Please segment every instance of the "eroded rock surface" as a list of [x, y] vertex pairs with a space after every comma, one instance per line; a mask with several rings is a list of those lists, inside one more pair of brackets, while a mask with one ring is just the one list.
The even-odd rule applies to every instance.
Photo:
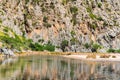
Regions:
[[[53, 45], [60, 47], [63, 40], [68, 40], [68, 44], [65, 48], [66, 51], [85, 52], [89, 52], [94, 51], [93, 47], [94, 43], [99, 45], [103, 47], [97, 51], [104, 52], [110, 48], [119, 49], [120, 47], [120, 0], [69, 0], [1, 0], [0, 3], [0, 21], [2, 25], [7, 26], [13, 29], [17, 34], [25, 36], [34, 40], [34, 42], [39, 42], [42, 44], [48, 43], [46, 42], [50, 41]], [[44, 43], [39, 41], [44, 40]], [[87, 45], [87, 46], [84, 45], [88, 44]]]

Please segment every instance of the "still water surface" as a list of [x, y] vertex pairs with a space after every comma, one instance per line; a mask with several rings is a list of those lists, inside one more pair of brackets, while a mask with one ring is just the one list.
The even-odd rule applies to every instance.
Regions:
[[2, 62], [1, 61], [0, 70], [0, 80], [120, 80], [120, 62], [97, 62], [85, 61], [69, 59], [63, 58], [59, 56], [43, 56], [37, 55], [35, 56], [23, 57], [16, 59], [8, 59]]

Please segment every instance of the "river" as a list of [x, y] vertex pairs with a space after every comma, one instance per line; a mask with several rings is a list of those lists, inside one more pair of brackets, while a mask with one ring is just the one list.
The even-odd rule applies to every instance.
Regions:
[[51, 56], [36, 55], [32, 56], [22, 57], [17, 58], [13, 58], [7, 59], [1, 62], [0, 67], [0, 80], [120, 80], [120, 62], [103, 62], [87, 61], [79, 60], [64, 58], [60, 56]]

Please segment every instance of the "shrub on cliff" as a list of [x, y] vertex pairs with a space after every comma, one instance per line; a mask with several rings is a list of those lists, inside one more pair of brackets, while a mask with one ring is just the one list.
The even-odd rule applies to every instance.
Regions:
[[102, 3], [98, 3], [98, 7], [101, 8], [102, 7]]
[[76, 14], [78, 12], [78, 8], [75, 6], [71, 7], [70, 8], [70, 12], [74, 14]]
[[106, 51], [110, 53], [112, 52], [113, 54], [115, 51], [115, 50], [111, 48]]
[[29, 49], [29, 45], [32, 41], [30, 39], [26, 39], [20, 36], [16, 35], [14, 36], [16, 37], [11, 37], [7, 35], [3, 36], [0, 36], [0, 40], [3, 44], [3, 47], [9, 47], [10, 48], [20, 50], [18, 51], [24, 50], [28, 50]]
[[92, 52], [97, 52], [97, 50], [101, 48], [101, 45], [100, 45], [96, 43], [94, 45], [93, 43], [91, 47], [92, 47], [91, 51], [92, 49]]
[[32, 43], [28, 46], [32, 49], [30, 50], [37, 51], [43, 51], [44, 49], [45, 48], [41, 45], [37, 43]]
[[67, 40], [63, 40], [61, 44], [61, 48], [64, 53], [65, 51], [65, 47], [68, 46], [68, 41]]
[[113, 49], [111, 48], [106, 51], [109, 53], [120, 53], [120, 49]]
[[51, 44], [47, 44], [45, 45], [44, 46], [44, 50], [53, 51], [55, 51], [55, 46]]
[[85, 42], [84, 47], [87, 49], [91, 47], [91, 45], [87, 43], [86, 43]]
[[40, 43], [30, 43], [29, 48], [30, 46], [31, 50], [36, 51], [45, 51], [43, 50], [51, 51], [55, 51], [55, 46], [51, 44], [48, 44], [50, 43], [43, 45], [38, 44]]

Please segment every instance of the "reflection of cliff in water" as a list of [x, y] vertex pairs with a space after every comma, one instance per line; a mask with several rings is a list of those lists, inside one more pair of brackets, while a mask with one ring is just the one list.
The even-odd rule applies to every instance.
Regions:
[[15, 58], [5, 58], [2, 60], [1, 61], [0, 65], [4, 65], [12, 63], [14, 63], [18, 60]]
[[0, 80], [114, 80], [120, 80], [120, 67], [119, 69], [120, 63], [116, 63], [102, 62], [88, 62], [76, 60], [64, 59], [60, 57], [41, 56], [32, 56], [34, 57], [22, 58], [17, 61], [17, 62], [5, 65], [6, 66], [0, 66]]

